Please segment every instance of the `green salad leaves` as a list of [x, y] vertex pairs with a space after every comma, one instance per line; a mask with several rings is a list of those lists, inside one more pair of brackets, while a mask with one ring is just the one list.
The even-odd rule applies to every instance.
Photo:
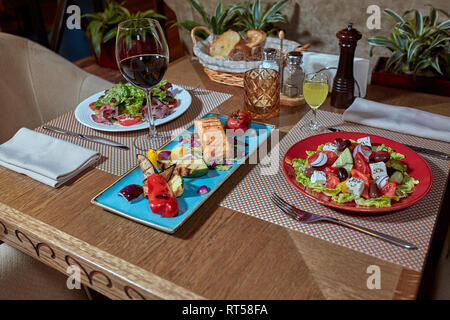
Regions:
[[[146, 98], [144, 90], [142, 90], [131, 85], [123, 84], [116, 84], [104, 93], [106, 94], [99, 98], [93, 107], [98, 110], [104, 105], [109, 104], [112, 108], [119, 107], [119, 114], [124, 114], [132, 116], [141, 116], [140, 110], [146, 103]], [[151, 90], [151, 96], [159, 100], [164, 104], [172, 102], [174, 98], [170, 95], [168, 95], [166, 90], [161, 89], [167, 82], [167, 80], [162, 80], [156, 87]]]

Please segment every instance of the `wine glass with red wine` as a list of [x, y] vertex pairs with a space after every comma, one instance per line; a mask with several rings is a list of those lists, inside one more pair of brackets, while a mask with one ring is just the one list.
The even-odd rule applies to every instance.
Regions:
[[151, 89], [155, 87], [162, 80], [167, 69], [169, 58], [169, 51], [163, 30], [157, 20], [148, 18], [128, 20], [120, 23], [118, 27], [116, 38], [116, 59], [121, 73], [125, 79], [137, 88], [144, 90], [146, 97], [146, 104], [141, 110], [149, 124], [149, 134], [135, 139], [134, 144], [136, 148], [143, 151], [147, 151], [152, 145], [151, 140], [158, 137], [155, 125], [155, 121], [152, 110], [151, 97]]

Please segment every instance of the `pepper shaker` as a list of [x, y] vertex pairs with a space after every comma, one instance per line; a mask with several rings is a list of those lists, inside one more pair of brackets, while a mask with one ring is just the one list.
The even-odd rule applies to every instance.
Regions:
[[296, 51], [292, 51], [287, 54], [286, 59], [286, 65], [283, 71], [283, 81], [282, 91], [284, 95], [290, 98], [297, 97], [301, 97], [303, 94], [302, 86], [304, 77], [304, 73], [303, 69], [301, 65], [303, 56], [301, 52]]
[[338, 68], [333, 83], [333, 87], [331, 95], [331, 105], [338, 108], [346, 108], [351, 105], [354, 100], [354, 83], [355, 81], [353, 71], [355, 48], [356, 50], [357, 41], [362, 37], [360, 32], [353, 28], [352, 23], [349, 23], [346, 29], [340, 31], [335, 35], [339, 40], [340, 50], [340, 54]]

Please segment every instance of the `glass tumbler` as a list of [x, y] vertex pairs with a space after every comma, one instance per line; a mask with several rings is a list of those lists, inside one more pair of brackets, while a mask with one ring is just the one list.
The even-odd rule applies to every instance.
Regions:
[[264, 68], [255, 68], [244, 73], [244, 98], [246, 110], [254, 119], [266, 119], [274, 117], [278, 115], [280, 110], [280, 86], [279, 73], [277, 70]]

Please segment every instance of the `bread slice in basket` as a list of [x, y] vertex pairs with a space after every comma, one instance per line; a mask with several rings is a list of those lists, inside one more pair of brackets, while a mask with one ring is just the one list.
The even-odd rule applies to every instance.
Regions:
[[263, 43], [266, 39], [266, 33], [260, 30], [249, 30], [245, 33], [246, 39], [246, 45], [250, 48], [252, 48], [258, 46]]
[[224, 59], [225, 57], [229, 56], [232, 51], [235, 47], [241, 40], [240, 34], [232, 30], [228, 30], [213, 40], [210, 46], [209, 51], [209, 55], [216, 58], [220, 59]]

